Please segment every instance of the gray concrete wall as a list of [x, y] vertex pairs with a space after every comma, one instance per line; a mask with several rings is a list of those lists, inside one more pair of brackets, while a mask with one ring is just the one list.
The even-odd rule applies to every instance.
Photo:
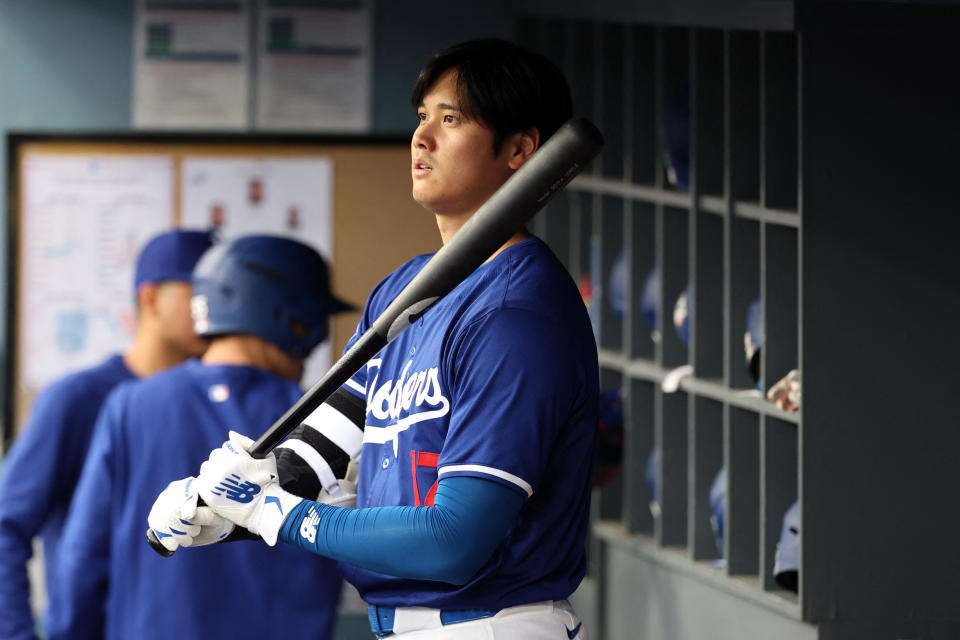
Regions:
[[603, 586], [604, 640], [743, 640], [748, 639], [817, 640], [818, 635], [815, 627], [738, 594], [729, 587], [729, 580], [711, 580], [709, 568], [673, 566], [664, 560], [662, 551], [650, 555], [639, 553], [628, 545], [607, 541], [606, 545], [605, 582]]

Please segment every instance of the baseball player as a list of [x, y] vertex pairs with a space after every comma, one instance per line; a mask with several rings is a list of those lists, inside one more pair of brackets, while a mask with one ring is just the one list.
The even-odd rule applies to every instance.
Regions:
[[[205, 549], [184, 562], [163, 560], [143, 544], [143, 519], [156, 495], [171, 479], [195, 471], [211, 449], [227, 437], [229, 429], [253, 435], [280, 416], [302, 394], [298, 384], [306, 356], [326, 338], [329, 314], [351, 308], [329, 294], [326, 265], [316, 251], [294, 240], [268, 236], [249, 236], [213, 246], [199, 261], [193, 275], [194, 294], [191, 305], [196, 333], [212, 340], [201, 361], [192, 360], [147, 380], [121, 385], [107, 398], [98, 420], [88, 456], [64, 530], [57, 584], [50, 597], [57, 605], [49, 625], [50, 639], [287, 638], [326, 639], [331, 635], [342, 579], [334, 561], [319, 556], [309, 557], [291, 547], [273, 552], [263, 545], [221, 545]], [[189, 492], [192, 478], [170, 494], [180, 514], [175, 530], [195, 533], [211, 516], [208, 509], [184, 504], [182, 495]], [[216, 540], [224, 530], [210, 533]]]
[[[584, 576], [593, 447], [597, 425], [598, 371], [596, 347], [587, 314], [575, 284], [545, 244], [525, 231], [518, 233], [476, 271], [385, 348], [300, 426], [274, 454], [257, 461], [245, 452], [252, 441], [235, 433], [204, 463], [193, 487], [214, 512], [272, 543], [279, 541], [339, 560], [344, 574], [368, 604], [371, 629], [378, 638], [471, 640], [475, 638], [586, 639], [588, 633], [566, 600]], [[523, 165], [571, 114], [570, 92], [561, 72], [547, 60], [499, 39], [460, 44], [435, 55], [421, 72], [412, 97], [418, 124], [411, 141], [413, 197], [434, 215], [445, 243], [513, 172]], [[371, 292], [353, 341], [361, 335], [430, 258], [420, 255], [391, 273]], [[359, 480], [355, 510], [304, 498], [320, 490], [322, 496], [346, 493], [341, 479], [359, 454]], [[156, 511], [150, 525], [158, 535], [176, 527], [176, 510]]]
[[42, 541], [46, 585], [54, 584], [61, 529], [86, 453], [96, 416], [107, 393], [120, 382], [146, 376], [202, 353], [207, 343], [193, 333], [189, 312], [191, 270], [202, 253], [212, 245], [208, 232], [175, 230], [153, 237], [139, 253], [135, 271], [136, 328], [132, 345], [122, 354], [113, 355], [94, 367], [71, 374], [53, 383], [38, 396], [29, 418], [5, 461], [0, 487], [0, 612], [0, 639], [30, 640], [35, 638], [26, 564], [32, 553], [31, 540], [38, 535]]

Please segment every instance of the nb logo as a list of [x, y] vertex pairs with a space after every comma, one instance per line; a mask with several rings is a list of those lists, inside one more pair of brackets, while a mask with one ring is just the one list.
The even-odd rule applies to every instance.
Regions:
[[309, 507], [308, 516], [304, 518], [300, 530], [300, 535], [305, 539], [312, 544], [314, 544], [316, 539], [317, 528], [320, 518], [314, 507]]
[[220, 484], [216, 485], [211, 491], [214, 495], [223, 495], [230, 500], [241, 503], [249, 503], [261, 491], [261, 487], [254, 483], [249, 481], [242, 481], [243, 479], [236, 474], [232, 474], [228, 477], [223, 479]]

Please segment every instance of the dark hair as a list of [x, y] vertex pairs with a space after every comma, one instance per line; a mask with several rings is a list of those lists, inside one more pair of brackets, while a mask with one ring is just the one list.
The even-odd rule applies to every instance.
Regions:
[[572, 101], [568, 84], [561, 70], [544, 56], [528, 51], [513, 43], [498, 39], [477, 39], [452, 46], [434, 55], [421, 71], [413, 91], [412, 104], [415, 110], [422, 105], [424, 96], [438, 79], [448, 70], [455, 69], [457, 74], [456, 90], [459, 106], [465, 116], [489, 127], [494, 133], [494, 154], [498, 153], [506, 137], [519, 131], [526, 131], [535, 127], [539, 132], [541, 146], [572, 114]]

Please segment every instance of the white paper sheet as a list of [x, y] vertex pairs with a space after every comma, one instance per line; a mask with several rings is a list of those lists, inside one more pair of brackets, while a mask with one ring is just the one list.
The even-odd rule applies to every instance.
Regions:
[[173, 162], [168, 156], [125, 156], [37, 155], [24, 160], [22, 184], [21, 256], [19, 261], [20, 325], [23, 384], [36, 392], [66, 373], [98, 363], [108, 355], [125, 349], [131, 342], [135, 320], [133, 281], [136, 258], [143, 245], [154, 235], [173, 227]]
[[371, 16], [368, 0], [264, 0], [258, 18], [257, 101], [255, 124], [258, 129], [281, 130], [305, 130], [339, 132], [368, 132], [371, 128]]
[[134, 126], [141, 128], [174, 128], [235, 129], [246, 128], [249, 122], [250, 16], [248, 0], [139, 0], [134, 25]]
[[[232, 158], [191, 156], [182, 159], [182, 198], [181, 217], [183, 226], [191, 228], [216, 228], [221, 239], [228, 239], [251, 233], [262, 233], [291, 237], [315, 248], [329, 264], [333, 262], [333, 160], [323, 156], [296, 158]], [[308, 360], [303, 380], [305, 385], [313, 384], [329, 368], [331, 361], [331, 347], [324, 343]]]

